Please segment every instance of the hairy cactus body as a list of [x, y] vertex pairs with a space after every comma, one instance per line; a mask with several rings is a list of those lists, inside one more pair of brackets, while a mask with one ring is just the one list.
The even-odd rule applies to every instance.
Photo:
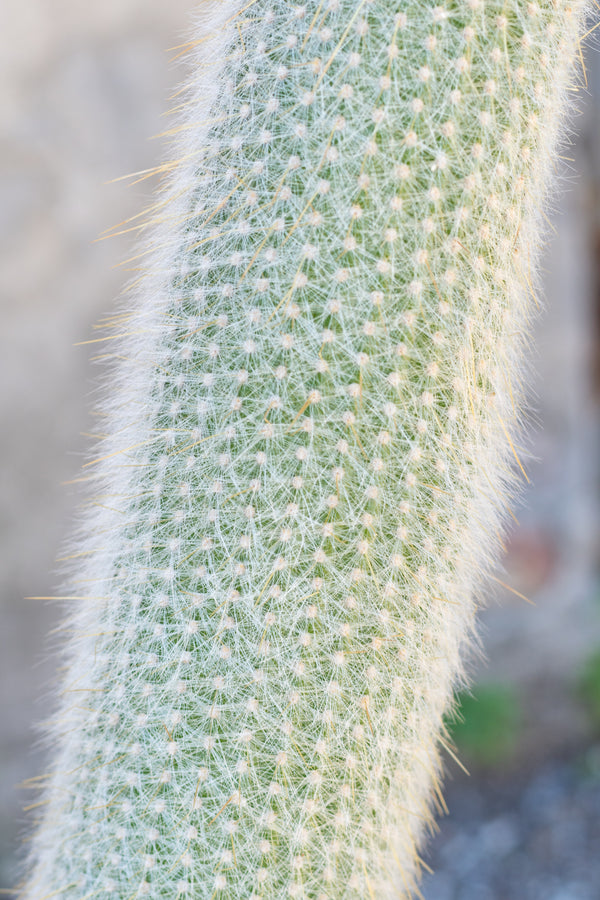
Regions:
[[155, 231], [143, 257], [136, 304], [106, 323], [121, 359], [106, 412], [108, 436], [88, 469], [97, 483], [70, 584], [74, 605], [62, 707], [52, 728], [57, 750], [24, 898], [157, 898], [353, 900], [411, 895], [419, 878], [419, 845], [438, 805], [443, 722], [473, 623], [477, 587], [496, 549], [499, 522], [518, 453], [511, 438], [518, 404], [521, 343], [533, 307], [531, 257], [536, 251], [538, 218], [583, 3], [504, 0], [336, 0], [295, 6], [275, 0], [215, 4], [210, 29], [198, 25], [199, 50], [176, 138], [179, 155], [169, 189], [154, 207]]

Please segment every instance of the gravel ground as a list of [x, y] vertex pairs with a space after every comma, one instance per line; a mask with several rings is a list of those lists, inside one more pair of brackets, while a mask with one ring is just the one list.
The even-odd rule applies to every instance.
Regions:
[[599, 743], [586, 753], [565, 761], [547, 763], [526, 777], [462, 778], [447, 786], [446, 798], [450, 811], [425, 860], [434, 872], [425, 878], [422, 889], [425, 900], [598, 900], [600, 896], [600, 747]]

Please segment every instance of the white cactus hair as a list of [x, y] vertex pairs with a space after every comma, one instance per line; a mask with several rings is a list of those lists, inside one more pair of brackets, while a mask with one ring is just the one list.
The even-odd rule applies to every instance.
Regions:
[[520, 465], [514, 435], [522, 388], [523, 344], [530, 324], [539, 221], [586, 3], [577, 0], [531, 3], [518, 0], [311, 0], [301, 7], [279, 0], [222, 1], [202, 7], [190, 46], [191, 74], [179, 108], [170, 181], [150, 211], [139, 276], [121, 312], [103, 322], [117, 362], [103, 406], [107, 436], [85, 469], [94, 485], [69, 575], [69, 639], [60, 708], [49, 730], [54, 756], [22, 892], [24, 900], [194, 897], [209, 900], [351, 900], [411, 896], [418, 890], [423, 839], [441, 806], [440, 753], [448, 740], [443, 719], [462, 676], [480, 588], [497, 554], [502, 517]]

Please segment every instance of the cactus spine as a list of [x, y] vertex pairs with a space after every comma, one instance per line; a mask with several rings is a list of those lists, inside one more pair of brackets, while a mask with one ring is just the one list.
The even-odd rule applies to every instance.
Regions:
[[56, 750], [23, 898], [196, 898], [211, 900], [357, 900], [411, 896], [419, 878], [421, 841], [441, 800], [439, 777], [443, 722], [473, 623], [477, 592], [496, 547], [498, 527], [518, 456], [513, 440], [522, 346], [533, 306], [531, 261], [538, 244], [538, 221], [584, 4], [578, 0], [445, 0], [310, 0], [300, 7], [281, 0], [213, 3], [210, 27], [198, 21], [195, 63], [176, 131], [177, 158], [167, 192], [155, 203], [134, 304], [105, 323], [120, 360], [104, 408], [107, 437], [87, 469], [96, 487], [73, 557], [71, 634], [61, 706], [50, 731]]

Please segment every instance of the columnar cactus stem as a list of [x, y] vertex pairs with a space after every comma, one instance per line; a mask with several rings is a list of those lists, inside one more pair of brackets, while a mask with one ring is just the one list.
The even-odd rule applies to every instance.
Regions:
[[198, 23], [190, 84], [181, 108], [170, 187], [153, 210], [154, 231], [141, 256], [136, 302], [105, 323], [120, 360], [105, 407], [107, 437], [87, 469], [98, 488], [83, 526], [68, 593], [74, 608], [61, 708], [51, 729], [56, 751], [23, 898], [157, 898], [355, 900], [412, 896], [419, 878], [421, 840], [440, 806], [440, 750], [447, 741], [443, 723], [473, 624], [477, 592], [496, 553], [501, 516], [519, 459], [514, 437], [523, 341], [534, 305], [531, 266], [538, 244], [538, 222], [584, 6], [582, 0], [309, 0], [302, 6], [279, 0], [214, 3], [210, 27]]

